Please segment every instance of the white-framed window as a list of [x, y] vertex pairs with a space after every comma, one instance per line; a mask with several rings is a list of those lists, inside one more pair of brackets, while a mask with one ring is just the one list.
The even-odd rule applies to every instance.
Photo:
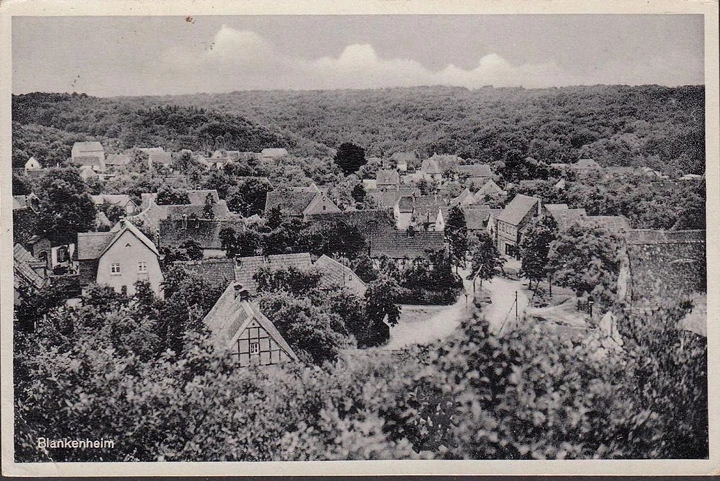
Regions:
[[120, 274], [121, 270], [120, 269], [120, 263], [112, 263], [111, 266], [111, 274]]
[[147, 271], [147, 263], [144, 261], [138, 261], [138, 272], [141, 273], [146, 273]]
[[259, 342], [250, 342], [250, 354], [259, 354], [260, 350], [259, 347]]

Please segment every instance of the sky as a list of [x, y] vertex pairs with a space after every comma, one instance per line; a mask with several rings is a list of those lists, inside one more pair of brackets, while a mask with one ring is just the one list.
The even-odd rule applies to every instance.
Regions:
[[477, 88], [488, 85], [532, 88], [575, 85], [614, 84], [657, 84], [671, 86], [704, 83], [703, 19], [701, 15], [380, 15], [358, 16], [200, 16], [188, 21], [185, 17], [14, 17], [12, 22], [13, 92], [81, 92], [98, 96], [115, 96], [229, 92], [239, 90], [376, 88], [427, 85], [445, 85]]

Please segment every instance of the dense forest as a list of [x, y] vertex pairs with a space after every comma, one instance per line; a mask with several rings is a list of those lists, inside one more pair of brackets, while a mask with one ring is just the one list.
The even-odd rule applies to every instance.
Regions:
[[109, 152], [135, 147], [150, 147], [159, 146], [171, 151], [186, 149], [197, 151], [220, 149], [247, 151], [259, 151], [267, 147], [284, 147], [316, 154], [327, 152], [327, 148], [277, 128], [269, 128], [238, 115], [209, 111], [203, 108], [167, 105], [151, 107], [132, 101], [106, 99], [90, 97], [83, 94], [32, 94], [13, 96], [12, 108], [13, 122], [13, 166], [20, 168], [30, 156], [35, 156], [47, 166], [65, 161], [70, 155], [70, 149], [75, 141], [100, 140]]
[[592, 157], [604, 166], [646, 166], [670, 174], [704, 172], [704, 86], [689, 86], [673, 88], [657, 86], [583, 86], [543, 89], [499, 88], [468, 89], [445, 87], [428, 87], [361, 90], [307, 91], [247, 91], [222, 94], [146, 98], [141, 101], [155, 105], [174, 104], [207, 108], [245, 116], [266, 125], [274, 125], [332, 147], [351, 141], [364, 147], [369, 155], [388, 155], [398, 151], [415, 150], [423, 157], [438, 153], [451, 153], [485, 162], [504, 160], [509, 155], [529, 156], [545, 162], [571, 162], [584, 157]]
[[324, 155], [346, 141], [362, 146], [369, 156], [386, 156], [399, 151], [413, 150], [423, 157], [437, 153], [451, 153], [481, 162], [505, 161], [528, 156], [544, 162], [572, 162], [583, 157], [595, 158], [602, 166], [647, 166], [670, 175], [705, 172], [704, 127], [704, 87], [616, 86], [590, 86], [543, 89], [421, 87], [365, 90], [305, 91], [247, 91], [225, 94], [99, 99], [80, 94], [30, 94], [13, 96], [14, 166], [35, 154], [33, 143], [39, 133], [66, 147], [81, 135], [123, 148], [156, 145], [168, 148], [254, 150], [272, 146], [286, 147], [301, 156]]

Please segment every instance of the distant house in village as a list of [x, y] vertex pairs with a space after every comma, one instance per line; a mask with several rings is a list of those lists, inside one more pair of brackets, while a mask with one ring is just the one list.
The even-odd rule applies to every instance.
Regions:
[[478, 203], [474, 194], [472, 194], [468, 188], [465, 188], [458, 196], [450, 200], [449, 204], [452, 208], [452, 206], [466, 206], [476, 204]]
[[103, 173], [106, 169], [104, 149], [100, 143], [92, 141], [94, 142], [75, 142], [71, 151], [71, 159], [74, 164], [80, 167], [84, 166], [89, 167], [96, 173]]
[[302, 188], [280, 189], [269, 191], [266, 196], [265, 211], [265, 216], [271, 209], [278, 208], [284, 215], [306, 219], [312, 214], [325, 213], [340, 212], [340, 210], [334, 202], [323, 192], [315, 186], [312, 188]]
[[288, 151], [284, 148], [265, 148], [260, 152], [260, 156], [262, 160], [276, 160], [283, 157], [288, 155]]
[[147, 281], [156, 294], [161, 295], [161, 285], [163, 278], [159, 263], [159, 254], [155, 244], [130, 222], [122, 219], [110, 232], [98, 232], [78, 233], [77, 256], [80, 266], [80, 284], [84, 287], [91, 283], [105, 284], [113, 287], [116, 291], [130, 295], [134, 294], [136, 281]]
[[581, 208], [574, 209], [570, 209], [567, 204], [544, 204], [542, 208], [543, 214], [552, 217], [560, 230], [564, 230], [572, 224], [577, 223], [583, 224], [587, 216], [585, 209]]
[[225, 352], [237, 361], [238, 365], [242, 367], [253, 365], [275, 365], [298, 360], [297, 356], [289, 345], [271, 321], [261, 312], [256, 304], [249, 302], [244, 286], [239, 283], [231, 282], [213, 307], [204, 318], [204, 322], [211, 334], [210, 338], [218, 352]]
[[534, 217], [540, 215], [541, 211], [541, 199], [519, 194], [497, 215], [494, 235], [496, 238], [496, 243], [498, 251], [503, 254], [515, 257], [519, 255], [518, 247], [520, 243], [523, 229], [530, 221]]
[[379, 208], [389, 208], [393, 209], [400, 198], [404, 196], [420, 195], [419, 190], [413, 187], [402, 187], [397, 190], [380, 191], [380, 190], [367, 192], [367, 196], [377, 204]]
[[448, 217], [449, 205], [445, 200], [435, 195], [427, 195], [425, 196], [407, 196], [401, 197], [395, 205], [394, 212], [396, 220], [396, 228], [399, 230], [406, 230], [409, 226], [413, 226], [416, 230], [433, 231], [444, 231], [446, 221]]
[[396, 262], [401, 267], [419, 257], [428, 258], [429, 253], [445, 249], [444, 238], [443, 232], [432, 232], [421, 231], [417, 232], [405, 231], [380, 231], [375, 234], [370, 236], [368, 240], [369, 246], [369, 256], [377, 262], [380, 258], [385, 257]]
[[315, 261], [314, 266], [322, 276], [320, 285], [330, 289], [334, 287], [341, 287], [346, 288], [358, 297], [363, 298], [367, 289], [366, 285], [350, 268], [331, 258], [325, 255], [323, 255]]
[[458, 168], [462, 160], [459, 156], [443, 154], [443, 155], [434, 154], [431, 158], [426, 159], [422, 162], [421, 171], [423, 173], [423, 177], [427, 180], [441, 180], [444, 173], [449, 170]]
[[554, 189], [558, 190], [559, 191], [565, 190], [566, 186], [566, 181], [565, 179], [561, 179], [559, 180], [554, 185]]
[[226, 256], [222, 245], [220, 233], [225, 229], [231, 229], [236, 232], [240, 232], [245, 229], [245, 222], [241, 219], [204, 219], [196, 217], [190, 217], [186, 214], [179, 214], [175, 209], [198, 207], [189, 205], [185, 206], [169, 206], [169, 216], [158, 222], [158, 247], [180, 248], [185, 242], [192, 241], [198, 244], [202, 250], [205, 258], [216, 258]]
[[375, 179], [363, 179], [362, 182], [363, 188], [364, 188], [366, 192], [374, 190], [377, 190], [377, 180]]
[[414, 167], [419, 159], [415, 153], [416, 152], [395, 152], [390, 158], [391, 161], [395, 163], [395, 167], [397, 171], [402, 172], [406, 172], [410, 167]]
[[491, 179], [489, 179], [481, 186], [475, 194], [476, 201], [479, 203], [482, 203], [486, 197], [491, 198], [501, 195], [503, 196], [507, 193], [503, 189], [499, 187], [495, 181]]
[[294, 254], [284, 254], [264, 256], [236, 257], [235, 280], [243, 286], [252, 297], [257, 294], [257, 283], [254, 277], [263, 267], [271, 269], [278, 269], [292, 267], [301, 270], [308, 271], [312, 266], [311, 257], [309, 253], [298, 253]]
[[93, 202], [96, 206], [101, 206], [107, 204], [122, 208], [126, 215], [132, 215], [139, 211], [139, 207], [128, 194], [103, 194], [99, 195], [92, 195], [91, 198]]
[[471, 165], [459, 165], [454, 168], [457, 173], [463, 176], [466, 176], [468, 180], [468, 185], [476, 187], [483, 186], [484, 184], [492, 179], [493, 174], [488, 164], [473, 164]]
[[131, 157], [126, 154], [109, 154], [106, 158], [105, 162], [107, 169], [117, 170], [124, 167], [128, 166], [131, 162]]
[[84, 165], [79, 167], [79, 176], [84, 180], [82, 181], [86, 181], [92, 178], [96, 178], [99, 177], [98, 173], [96, 172], [92, 166], [86, 165]]
[[395, 190], [399, 189], [400, 182], [399, 173], [395, 170], [378, 170], [376, 177], [376, 188], [379, 190]]
[[46, 262], [35, 257], [20, 244], [15, 244], [13, 251], [14, 289], [14, 304], [17, 305], [21, 302], [21, 292], [26, 289], [31, 290], [40, 289], [46, 285], [48, 277]]
[[341, 224], [357, 228], [360, 233], [366, 237], [382, 231], [391, 231], [395, 229], [395, 220], [392, 207], [383, 209], [372, 209], [348, 211], [329, 213], [321, 213], [310, 215], [307, 220], [316, 225], [330, 227]]
[[42, 166], [38, 160], [34, 157], [30, 157], [30, 159], [25, 163], [24, 168], [26, 174], [31, 175], [36, 172], [38, 172], [42, 170]]
[[168, 168], [172, 167], [172, 155], [170, 152], [166, 152], [163, 147], [152, 147], [150, 148], [142, 148], [138, 149], [148, 155], [148, 168], [151, 169], [161, 166]]

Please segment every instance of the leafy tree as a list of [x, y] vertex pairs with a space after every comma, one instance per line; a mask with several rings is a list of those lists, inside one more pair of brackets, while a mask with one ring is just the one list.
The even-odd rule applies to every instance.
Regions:
[[380, 345], [384, 343], [389, 339], [390, 331], [390, 327], [397, 324], [400, 316], [401, 308], [397, 302], [399, 295], [399, 286], [396, 280], [389, 276], [384, 275], [369, 284], [365, 295], [366, 305], [366, 314], [371, 323], [371, 334], [365, 340], [366, 345]]
[[75, 169], [67, 168], [52, 168], [39, 180], [36, 194], [39, 199], [39, 206], [37, 226], [54, 242], [61, 243], [75, 242], [77, 232], [88, 232], [94, 224], [96, 209], [87, 191], [87, 187]]
[[537, 286], [547, 273], [546, 267], [548, 262], [548, 256], [550, 248], [550, 244], [554, 241], [557, 235], [557, 224], [551, 216], [544, 216], [532, 220], [523, 233], [520, 244], [521, 267], [523, 274], [530, 282], [535, 281]]
[[619, 270], [619, 241], [616, 236], [597, 226], [586, 226], [575, 223], [559, 233], [556, 240], [550, 244], [547, 268], [559, 285], [573, 289], [578, 294], [585, 292], [592, 294], [596, 303], [606, 306], [612, 303]]
[[365, 152], [363, 148], [349, 142], [345, 142], [340, 145], [335, 156], [335, 162], [342, 171], [347, 175], [357, 172], [359, 168], [367, 162], [365, 158]]
[[186, 254], [189, 260], [199, 260], [203, 259], [203, 252], [202, 248], [198, 242], [193, 240], [186, 240], [180, 245], [180, 249], [182, 249]]
[[227, 198], [228, 202], [228, 206], [232, 211], [240, 213], [244, 216], [249, 217], [253, 215], [261, 215], [264, 209], [267, 193], [273, 190], [271, 185], [267, 179], [251, 177], [238, 180], [237, 185], [229, 188]]
[[285, 291], [297, 296], [307, 295], [312, 290], [317, 289], [322, 275], [316, 271], [305, 271], [291, 266], [283, 269], [272, 269], [265, 267], [261, 268], [255, 275], [255, 280], [257, 283], [257, 288], [259, 292], [270, 292]]
[[24, 176], [20, 176], [13, 172], [12, 177], [12, 195], [26, 195], [32, 193], [32, 186], [30, 180]]
[[471, 254], [472, 264], [470, 277], [475, 278], [480, 278], [481, 284], [483, 280], [490, 280], [501, 273], [504, 260], [495, 247], [494, 243], [490, 235], [485, 232], [481, 232], [477, 237], [477, 241], [472, 244]]
[[450, 255], [455, 262], [457, 266], [464, 263], [466, 253], [468, 248], [467, 227], [464, 213], [459, 207], [455, 206], [450, 209], [448, 219], [445, 228], [445, 235], [450, 247]]
[[364, 185], [361, 183], [357, 183], [353, 188], [351, 192], [352, 197], [356, 202], [361, 203], [365, 201], [366, 195], [366, 191]]
[[156, 203], [159, 205], [181, 205], [190, 204], [190, 200], [186, 191], [180, 190], [165, 186], [159, 189], [157, 193]]

